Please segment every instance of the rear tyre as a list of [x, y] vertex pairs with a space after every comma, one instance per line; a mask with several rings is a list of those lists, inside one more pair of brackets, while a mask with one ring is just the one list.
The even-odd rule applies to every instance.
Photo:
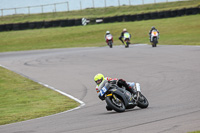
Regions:
[[115, 100], [113, 96], [108, 96], [110, 97], [106, 97], [106, 99], [105, 99], [108, 106], [117, 112], [124, 112], [125, 110], [125, 106], [123, 100], [122, 100], [118, 98], [115, 98], [118, 100]]
[[125, 48], [128, 48], [130, 43], [131, 42], [126, 41], [128, 42], [124, 42], [126, 43]]

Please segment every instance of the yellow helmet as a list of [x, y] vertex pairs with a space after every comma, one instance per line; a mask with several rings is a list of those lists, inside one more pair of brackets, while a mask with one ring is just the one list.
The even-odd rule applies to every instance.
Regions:
[[104, 75], [100, 73], [99, 73], [94, 76], [94, 80], [98, 86], [104, 79]]

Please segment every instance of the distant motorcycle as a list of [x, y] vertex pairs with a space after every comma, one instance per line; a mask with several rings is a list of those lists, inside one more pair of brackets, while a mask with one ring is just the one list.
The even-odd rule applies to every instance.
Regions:
[[159, 36], [158, 31], [154, 30], [151, 32], [151, 34], [150, 41], [152, 45], [152, 47], [156, 47], [157, 45]]
[[113, 36], [110, 34], [106, 36], [106, 41], [108, 46], [111, 48], [113, 47]]
[[128, 48], [129, 47], [131, 35], [127, 32], [125, 33], [124, 34], [124, 38], [123, 39], [125, 46], [125, 48]]
[[99, 95], [100, 99], [105, 100], [108, 106], [117, 112], [123, 112], [127, 109], [130, 109], [135, 107], [136, 106], [137, 106], [143, 109], [143, 108], [147, 108], [149, 104], [147, 99], [146, 98], [141, 92], [140, 90], [137, 90], [135, 95], [133, 97], [130, 92], [123, 88], [118, 87], [116, 84], [106, 83], [104, 87], [100, 90], [100, 94]]

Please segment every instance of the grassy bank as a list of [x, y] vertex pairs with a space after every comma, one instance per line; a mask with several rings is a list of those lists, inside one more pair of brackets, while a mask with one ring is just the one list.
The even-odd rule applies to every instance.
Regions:
[[76, 47], [105, 46], [104, 37], [105, 32], [108, 30], [113, 34], [114, 38], [114, 45], [119, 45], [122, 43], [118, 39], [123, 28], [127, 28], [132, 35], [132, 43], [149, 43], [148, 35], [149, 29], [150, 31], [151, 26], [156, 26], [160, 32], [159, 44], [176, 45], [200, 45], [200, 41], [199, 37], [200, 33], [199, 27], [200, 29], [200, 15], [193, 15], [189, 16], [185, 16], [173, 18], [162, 19], [142, 21], [129, 22], [117, 23], [104, 24], [94, 25], [81, 26], [60, 28], [38, 29], [32, 30], [16, 31], [8, 32], [0, 32], [0, 39], [1, 37], [0, 46], [0, 52], [28, 50], [43, 49], [61, 48]]
[[134, 6], [126, 6], [114, 7], [102, 8], [88, 9], [77, 11], [62, 12], [52, 13], [37, 14], [25, 15], [15, 15], [0, 17], [0, 24], [11, 23], [27, 22], [40, 21], [47, 20], [45, 21], [51, 20], [64, 19], [83, 18], [83, 17], [88, 18], [95, 18], [112, 16], [130, 14], [137, 14], [141, 13], [158, 11], [169, 10], [179, 9], [184, 8], [195, 7], [199, 5], [200, 5], [200, 4], [199, 0], [189, 0], [187, 1], [170, 2], [166, 3], [149, 4]]
[[22, 121], [35, 118], [49, 115], [68, 110], [76, 107], [80, 104], [71, 99], [56, 92], [42, 86], [34, 82], [5, 69], [1, 67], [0, 68], [0, 102], [0, 125], [16, 122]]

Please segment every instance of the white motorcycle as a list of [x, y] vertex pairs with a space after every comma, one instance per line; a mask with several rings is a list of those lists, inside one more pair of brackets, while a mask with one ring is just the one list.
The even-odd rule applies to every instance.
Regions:
[[152, 45], [152, 47], [156, 47], [158, 42], [159, 36], [159, 35], [158, 31], [154, 30], [151, 32], [151, 34], [150, 41]]
[[111, 48], [113, 47], [113, 36], [110, 34], [106, 36], [106, 41], [108, 46]]

